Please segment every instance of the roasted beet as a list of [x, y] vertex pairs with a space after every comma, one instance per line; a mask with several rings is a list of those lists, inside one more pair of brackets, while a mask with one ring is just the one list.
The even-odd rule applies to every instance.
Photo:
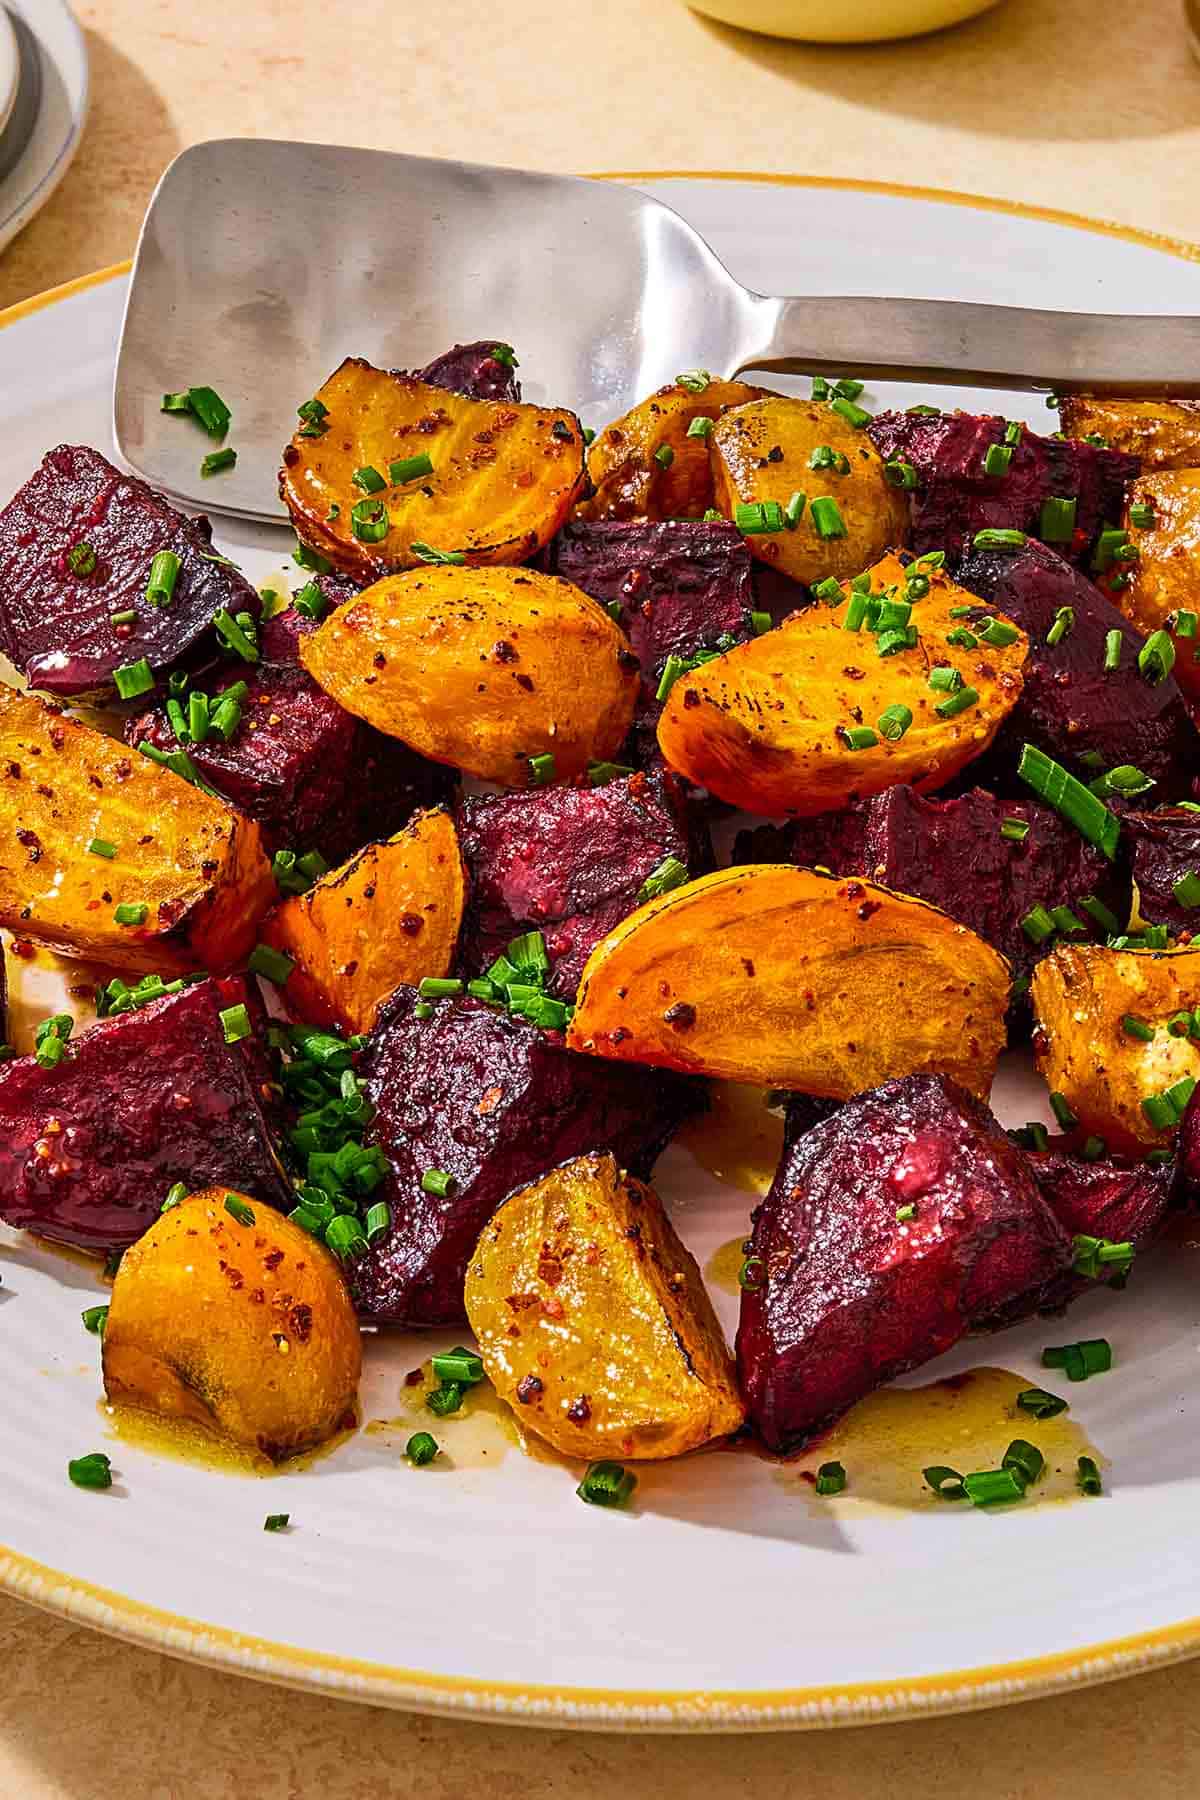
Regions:
[[[213, 553], [208, 519], [186, 517], [140, 480], [123, 474], [93, 448], [63, 445], [47, 453], [37, 471], [0, 514], [0, 647], [36, 688], [60, 696], [113, 694], [113, 671], [145, 658], [157, 675], [216, 646], [212, 617], [221, 609], [260, 615], [258, 592], [237, 570]], [[161, 550], [174, 552], [181, 562], [169, 605], [152, 606], [145, 596], [153, 557]], [[113, 614], [134, 613], [134, 620], [113, 625]]]
[[1166, 924], [1173, 936], [1200, 933], [1200, 908], [1193, 897], [1189, 905], [1179, 899], [1175, 888], [1189, 876], [1200, 876], [1200, 814], [1185, 807], [1170, 807], [1154, 812], [1127, 812], [1123, 819], [1123, 842], [1130, 857], [1130, 870], [1138, 895], [1138, 912], [1146, 924]]
[[695, 873], [682, 794], [673, 778], [634, 773], [593, 789], [568, 786], [467, 798], [459, 805], [459, 839], [471, 876], [471, 902], [464, 938], [464, 966], [473, 974], [480, 974], [513, 936], [528, 929], [542, 930], [551, 962], [548, 991], [572, 1001], [592, 946], [636, 907], [643, 882], [667, 857], [674, 857]]
[[1200, 1085], [1194, 1091], [1185, 1111], [1177, 1141], [1180, 1178], [1180, 1198], [1194, 1209], [1200, 1206]]
[[[933, 903], [982, 936], [1010, 960], [1014, 975], [1028, 977], [1042, 950], [1032, 942], [1020, 923], [1034, 905], [1071, 907], [1092, 936], [1104, 935], [1078, 903], [1093, 893], [1123, 921], [1128, 911], [1128, 897], [1107, 858], [1051, 809], [1031, 800], [1002, 801], [979, 787], [950, 799], [926, 798], [903, 784], [842, 811], [794, 821], [781, 829], [769, 826], [739, 835], [735, 856], [738, 861], [790, 861], [802, 867], [825, 866], [837, 875], [860, 875]], [[1001, 827], [1009, 818], [1028, 825], [1028, 835], [1020, 842], [1004, 836]]]
[[1044, 437], [1024, 428], [1003, 474], [988, 474], [983, 465], [992, 446], [1004, 446], [1008, 422], [1000, 415], [975, 415], [963, 412], [929, 414], [889, 411], [876, 415], [867, 431], [883, 459], [907, 462], [917, 471], [918, 485], [912, 499], [913, 546], [917, 553], [942, 548], [953, 563], [968, 549], [975, 533], [985, 528], [1009, 528], [1040, 536], [1042, 502], [1054, 498], [1076, 499], [1074, 535], [1064, 552], [1075, 559], [1085, 555], [1103, 523], [1121, 518], [1125, 485], [1138, 473], [1139, 459], [1075, 441]]
[[[510, 347], [495, 339], [487, 339], [456, 346], [436, 358], [416, 374], [416, 378], [425, 383], [483, 401], [520, 403], [522, 387], [514, 371], [518, 365]], [[503, 353], [499, 358], [495, 353], [497, 348]]]
[[228, 1045], [219, 1012], [249, 1001], [242, 980], [202, 981], [123, 1015], [101, 1021], [71, 1043], [59, 1064], [45, 1068], [32, 1056], [0, 1064], [0, 1218], [53, 1240], [93, 1249], [120, 1248], [134, 1241], [156, 1217], [169, 1188], [177, 1181], [194, 1190], [225, 1183], [272, 1205], [287, 1207], [292, 1193], [273, 1151], [263, 1108], [264, 1051], [256, 1037]]
[[921, 1074], [893, 1081], [847, 1102], [831, 1118], [794, 1138], [755, 1217], [749, 1253], [751, 1287], [744, 1289], [736, 1348], [740, 1383], [754, 1425], [770, 1450], [797, 1448], [878, 1385], [948, 1349], [979, 1319], [998, 1313], [1014, 1297], [1042, 1287], [1072, 1263], [1072, 1245], [1037, 1189], [1026, 1160], [983, 1105], [943, 1076]]
[[259, 634], [260, 651], [264, 661], [298, 663], [300, 659], [299, 642], [301, 637], [316, 630], [329, 612], [361, 592], [360, 585], [347, 577], [331, 572], [311, 577], [312, 584], [319, 589], [327, 609], [318, 618], [299, 612], [295, 606], [290, 604], [262, 622]]
[[[332, 865], [341, 861], [364, 842], [398, 830], [417, 807], [441, 803], [453, 793], [453, 773], [354, 718], [318, 686], [297, 661], [263, 662], [251, 668], [243, 663], [224, 671], [207, 689], [214, 695], [240, 679], [250, 686], [240, 726], [228, 744], [217, 736], [187, 747], [187, 753], [205, 781], [263, 827], [266, 849], [318, 850]], [[126, 741], [135, 746], [145, 740], [164, 752], [180, 747], [162, 705], [126, 722]], [[307, 622], [290, 609], [266, 624], [278, 648], [286, 655]], [[289, 614], [301, 622], [292, 628]]]
[[[415, 1017], [416, 990], [402, 988], [386, 1003], [369, 1038], [360, 1069], [377, 1112], [370, 1134], [387, 1152], [394, 1172], [379, 1194], [390, 1202], [393, 1223], [386, 1239], [352, 1267], [351, 1281], [359, 1311], [368, 1319], [407, 1325], [457, 1324], [464, 1319], [463, 1284], [467, 1263], [483, 1227], [506, 1194], [585, 1150], [611, 1150], [625, 1167], [644, 1177], [682, 1119], [700, 1104], [698, 1087], [679, 1077], [567, 1052], [560, 1035], [542, 1032], [473, 1000], [439, 1004], [428, 1021]], [[444, 1197], [422, 1190], [422, 1176], [433, 1169], [453, 1179], [453, 1191]]]
[[[1021, 698], [1003, 726], [983, 766], [1013, 792], [1014, 768], [1024, 741], [1039, 746], [1085, 781], [1094, 778], [1097, 769], [1081, 759], [1099, 756], [1104, 769], [1133, 763], [1159, 784], [1154, 798], [1173, 798], [1188, 793], [1200, 744], [1173, 675], [1153, 686], [1139, 671], [1137, 661], [1144, 639], [1092, 582], [1046, 546], [1031, 541], [1019, 550], [971, 552], [959, 568], [958, 581], [988, 604], [962, 622], [968, 628], [990, 608], [1010, 618], [1028, 634], [1030, 646]], [[1118, 670], [1105, 671], [1106, 639], [1111, 630], [1122, 634], [1121, 660]], [[1070, 609], [1071, 627], [1054, 646], [1045, 641], [1061, 609]]]

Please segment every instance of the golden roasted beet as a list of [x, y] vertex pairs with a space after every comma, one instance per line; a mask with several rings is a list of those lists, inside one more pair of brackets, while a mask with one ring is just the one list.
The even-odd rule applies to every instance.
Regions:
[[[64, 716], [29, 696], [0, 685], [0, 925], [70, 955], [122, 968], [162, 972], [198, 967], [221, 972], [242, 963], [254, 944], [257, 922], [275, 898], [275, 884], [260, 845], [259, 826], [193, 785], [100, 732]], [[128, 924], [116, 917], [120, 907], [133, 907]]]
[[359, 1330], [340, 1270], [325, 1246], [271, 1208], [219, 1187], [195, 1194], [164, 1213], [125, 1253], [114, 1281], [103, 1338], [103, 1372], [107, 1397], [170, 1419], [188, 1420], [277, 1460], [316, 1445], [352, 1420], [362, 1360]]
[[1171, 1016], [1200, 1002], [1200, 949], [1187, 947], [1164, 951], [1117, 951], [1098, 945], [1059, 944], [1036, 968], [1030, 989], [1036, 1024], [1034, 1044], [1038, 1067], [1052, 1092], [1061, 1092], [1084, 1133], [1100, 1136], [1111, 1151], [1137, 1153], [1169, 1144], [1176, 1127], [1189, 1094], [1178, 1090], [1163, 1108], [1161, 1098], [1178, 1083], [1200, 1079], [1200, 1045], [1185, 1031], [1177, 1037], [1166, 1029]]
[[[909, 510], [906, 496], [885, 479], [882, 459], [864, 431], [854, 428], [826, 404], [772, 395], [723, 414], [709, 438], [717, 507], [733, 521], [738, 504], [773, 502], [784, 508], [796, 492], [808, 497], [796, 529], [754, 533], [746, 538], [753, 555], [793, 579], [809, 585], [832, 575], [844, 580], [866, 567], [890, 547], [907, 542]], [[833, 466], [812, 467], [812, 460], [843, 457], [846, 473]], [[822, 535], [817, 524], [832, 531], [840, 527], [839, 535]], [[829, 500], [835, 503], [834, 513], [827, 519]]]
[[610, 1153], [580, 1156], [511, 1196], [485, 1227], [468, 1269], [465, 1288], [466, 1309], [490, 1380], [524, 1426], [566, 1455], [584, 1458], [656, 1459], [681, 1454], [737, 1429], [745, 1419], [730, 1357], [696, 1264], [677, 1236], [653, 1190], [622, 1173]]
[[1100, 435], [1111, 449], [1137, 456], [1145, 469], [1200, 467], [1200, 403], [1194, 400], [1133, 399], [1067, 395], [1060, 402], [1060, 426], [1068, 438], [1083, 439], [1092, 434]]
[[[1200, 467], [1160, 469], [1136, 479], [1129, 488], [1123, 522], [1131, 544], [1139, 552], [1135, 561], [1115, 563], [1099, 582], [1109, 597], [1145, 636], [1166, 627], [1178, 611], [1200, 612]], [[1177, 654], [1172, 673], [1192, 705], [1200, 698], [1200, 664], [1195, 660], [1200, 636], [1181, 637], [1171, 631]], [[1148, 506], [1153, 513], [1153, 522], [1138, 524]], [[1200, 436], [1200, 415], [1196, 424]]]
[[764, 390], [735, 381], [708, 380], [698, 388], [705, 372], [697, 370], [688, 385], [669, 384], [641, 402], [599, 434], [588, 452], [588, 473], [597, 491], [577, 508], [577, 517], [588, 520], [699, 519], [714, 503], [712, 474], [705, 437], [689, 437], [688, 428], [696, 418], [717, 419], [724, 411], [761, 397]]
[[614, 758], [629, 728], [638, 687], [637, 664], [626, 638], [600, 605], [564, 580], [528, 570], [459, 568], [440, 566], [381, 580], [331, 614], [316, 632], [301, 639], [301, 660], [319, 684], [349, 711], [433, 759], [511, 788], [531, 785], [531, 759], [552, 756], [554, 777], [566, 780], [585, 771], [588, 761]]
[[[917, 645], [881, 656], [875, 634], [844, 625], [854, 597], [792, 615], [782, 626], [690, 671], [675, 682], [659, 722], [658, 741], [669, 766], [729, 803], [760, 814], [806, 816], [840, 808], [904, 781], [921, 792], [940, 787], [986, 749], [1020, 697], [1027, 640], [1019, 631], [1011, 643], [993, 646], [979, 638], [971, 649], [948, 640], [963, 626], [954, 610], [978, 603], [940, 570], [923, 570], [930, 591], [912, 604], [912, 622], [920, 632]], [[905, 565], [891, 554], [870, 569], [873, 594], [892, 589], [901, 597], [920, 564]], [[961, 686], [977, 693], [977, 701], [957, 711], [958, 696], [929, 684], [934, 666], [957, 670]], [[888, 706], [906, 706], [913, 720], [901, 738], [891, 741], [879, 723]], [[859, 749], [846, 735], [860, 727], [874, 731], [876, 742]]]
[[[583, 431], [575, 414], [555, 408], [475, 400], [404, 374], [377, 369], [362, 359], [348, 357], [321, 387], [315, 399], [328, 410], [323, 432], [307, 436], [301, 427], [285, 450], [279, 488], [300, 538], [341, 570], [365, 582], [391, 571], [417, 566], [424, 560], [414, 546], [430, 545], [440, 552], [462, 552], [472, 564], [521, 564], [545, 544], [564, 521], [584, 483]], [[392, 466], [426, 454], [433, 472], [409, 476]], [[383, 485], [355, 482], [356, 472], [373, 470]], [[386, 533], [378, 537], [375, 521], [386, 521]]]
[[290, 1012], [307, 1022], [356, 1034], [370, 1030], [380, 1005], [401, 984], [416, 986], [425, 976], [440, 977], [449, 973], [457, 945], [466, 894], [465, 873], [454, 824], [447, 812], [420, 813], [407, 827], [383, 843], [370, 844], [307, 891], [284, 901], [264, 922], [261, 940], [286, 954], [295, 964], [283, 987]]
[[942, 1071], [979, 1096], [986, 1096], [1004, 1040], [1009, 978], [1006, 961], [972, 932], [925, 903], [862, 880], [833, 878], [785, 865], [761, 864], [717, 871], [650, 901], [615, 928], [593, 951], [584, 972], [567, 1044], [576, 1051], [843, 1099], [888, 1079], [920, 1071]]

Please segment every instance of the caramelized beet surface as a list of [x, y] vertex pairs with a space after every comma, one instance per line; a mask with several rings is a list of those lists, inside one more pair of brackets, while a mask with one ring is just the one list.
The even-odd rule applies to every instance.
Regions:
[[[1026, 1159], [983, 1105], [943, 1076], [920, 1074], [887, 1083], [842, 1105], [830, 1118], [790, 1137], [772, 1186], [755, 1215], [749, 1255], [761, 1284], [743, 1291], [736, 1350], [740, 1385], [754, 1425], [767, 1447], [779, 1453], [798, 1448], [874, 1388], [948, 1349], [978, 1321], [993, 1317], [1018, 1296], [1040, 1289], [1072, 1265], [1072, 1244], [1039, 1191]], [[896, 1212], [911, 1205], [916, 1212], [901, 1221]]]
[[636, 772], [593, 789], [568, 786], [463, 799], [458, 810], [459, 839], [471, 876], [471, 902], [464, 936], [463, 965], [473, 974], [482, 973], [515, 934], [532, 929], [542, 930], [551, 964], [548, 992], [573, 1001], [585, 962], [595, 944], [636, 907], [643, 882], [667, 857], [675, 857], [696, 874], [682, 795], [673, 779]]
[[[984, 938], [1010, 960], [1014, 976], [1029, 976], [1043, 949], [1032, 942], [1020, 923], [1034, 905], [1072, 907], [1094, 937], [1104, 935], [1078, 907], [1081, 897], [1096, 893], [1121, 919], [1127, 915], [1128, 899], [1107, 858], [1053, 810], [1032, 800], [1002, 801], [979, 787], [950, 799], [923, 796], [904, 784], [841, 811], [739, 834], [735, 851], [736, 861], [789, 861], [802, 867], [825, 866], [836, 875], [859, 875], [935, 904]], [[1028, 835], [1019, 843], [1001, 835], [1006, 818], [1029, 824]]]
[[285, 1210], [295, 1199], [271, 1146], [264, 1110], [265, 1053], [257, 1037], [227, 1045], [219, 1013], [232, 1005], [247, 1004], [254, 1019], [262, 1012], [240, 979], [203, 980], [131, 1012], [99, 1022], [71, 1042], [58, 1065], [44, 1069], [32, 1055], [0, 1064], [0, 1218], [55, 1241], [101, 1251], [124, 1247], [141, 1235], [158, 1215], [169, 1187], [182, 1181], [190, 1191], [223, 1184]]
[[486, 339], [456, 345], [436, 358], [416, 374], [416, 378], [428, 384], [481, 401], [520, 403], [521, 385], [515, 373], [516, 364], [496, 357], [494, 352], [497, 347], [508, 349], [498, 339]]
[[1014, 528], [1039, 537], [1042, 505], [1049, 498], [1076, 498], [1075, 534], [1063, 552], [1076, 560], [1085, 556], [1103, 523], [1121, 518], [1125, 485], [1138, 473], [1139, 459], [1082, 442], [1041, 436], [1024, 427], [1004, 474], [987, 474], [984, 464], [990, 447], [1004, 446], [1008, 422], [1001, 416], [960, 412], [927, 414], [890, 411], [877, 414], [866, 430], [884, 461], [905, 461], [917, 471], [918, 484], [912, 499], [913, 547], [918, 553], [941, 548], [953, 564], [968, 549], [975, 533], [986, 528]]
[[[1038, 746], [1086, 782], [1098, 772], [1081, 758], [1098, 756], [1104, 769], [1133, 763], [1158, 784], [1154, 799], [1188, 795], [1200, 744], [1173, 675], [1154, 686], [1139, 672], [1137, 658], [1145, 640], [1096, 586], [1048, 547], [1032, 542], [1014, 551], [974, 551], [962, 563], [957, 580], [988, 604], [961, 621], [968, 629], [991, 609], [1014, 621], [1030, 638], [1022, 695], [976, 772], [1008, 793], [1017, 790], [1015, 768], [1024, 742]], [[1119, 630], [1122, 641], [1120, 667], [1112, 672], [1104, 669], [1107, 633]], [[1074, 617], [1068, 631], [1055, 646], [1045, 641], [1058, 613], [1066, 607]]]
[[[702, 1090], [684, 1078], [567, 1052], [560, 1034], [543, 1032], [470, 999], [437, 1004], [430, 1020], [416, 1018], [417, 990], [402, 987], [384, 1006], [358, 1067], [376, 1112], [369, 1136], [387, 1152], [393, 1172], [376, 1194], [391, 1204], [390, 1233], [348, 1271], [356, 1304], [366, 1320], [416, 1326], [460, 1324], [464, 1319], [463, 1288], [467, 1264], [484, 1226], [506, 1195], [583, 1151], [610, 1150], [636, 1175], [645, 1177], [681, 1121], [701, 1104]], [[444, 1197], [422, 1191], [422, 1175], [436, 1169], [454, 1179], [454, 1192]]]
[[[48, 452], [32, 477], [0, 513], [0, 647], [36, 688], [57, 696], [114, 694], [113, 671], [146, 658], [155, 676], [216, 651], [213, 615], [222, 609], [260, 616], [260, 597], [244, 576], [213, 553], [209, 520], [184, 516], [143, 482], [120, 472], [98, 450], [66, 444]], [[169, 606], [152, 606], [145, 596], [153, 559], [162, 550], [172, 550], [181, 563]], [[73, 573], [68, 559], [73, 551], [95, 556], [90, 572]], [[111, 615], [131, 611], [135, 620], [114, 625]]]
[[1123, 818], [1123, 841], [1130, 858], [1130, 871], [1137, 888], [1139, 915], [1146, 924], [1165, 924], [1173, 936], [1200, 932], [1200, 908], [1182, 903], [1174, 889], [1188, 875], [1200, 871], [1200, 814], [1183, 808], [1167, 808], [1155, 813], [1128, 811]]

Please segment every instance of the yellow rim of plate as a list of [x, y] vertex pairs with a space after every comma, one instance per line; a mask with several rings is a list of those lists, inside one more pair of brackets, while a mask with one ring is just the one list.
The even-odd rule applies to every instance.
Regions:
[[[412, 1710], [556, 1727], [673, 1732], [829, 1728], [965, 1711], [1062, 1692], [1200, 1654], [1200, 1618], [1052, 1655], [907, 1679], [791, 1689], [748, 1691], [581, 1689], [446, 1676], [313, 1652], [189, 1619], [124, 1597], [0, 1546], [0, 1588], [44, 1609], [135, 1644], [274, 1683]], [[639, 182], [680, 179], [738, 181], [877, 194], [992, 211], [1105, 235], [1200, 263], [1200, 244], [1056, 209], [906, 184], [746, 171], [604, 171], [597, 179]], [[130, 271], [125, 260], [0, 310], [0, 329]]]

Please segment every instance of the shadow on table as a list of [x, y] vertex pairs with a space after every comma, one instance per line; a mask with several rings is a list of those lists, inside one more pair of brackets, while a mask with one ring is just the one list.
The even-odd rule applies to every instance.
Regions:
[[[744, 32], [696, 15], [700, 23], [731, 50], [799, 87], [836, 95], [859, 108], [928, 120], [931, 127], [948, 125], [979, 136], [1087, 141], [1164, 136], [1194, 128], [1200, 117], [1200, 69], [1189, 53], [1180, 0], [1135, 9], [1117, 0], [1004, 0], [991, 11], [946, 32], [896, 43], [855, 46], [810, 45]], [[898, 181], [913, 173], [900, 164], [886, 171]], [[947, 185], [954, 186], [953, 164], [944, 171]]]

